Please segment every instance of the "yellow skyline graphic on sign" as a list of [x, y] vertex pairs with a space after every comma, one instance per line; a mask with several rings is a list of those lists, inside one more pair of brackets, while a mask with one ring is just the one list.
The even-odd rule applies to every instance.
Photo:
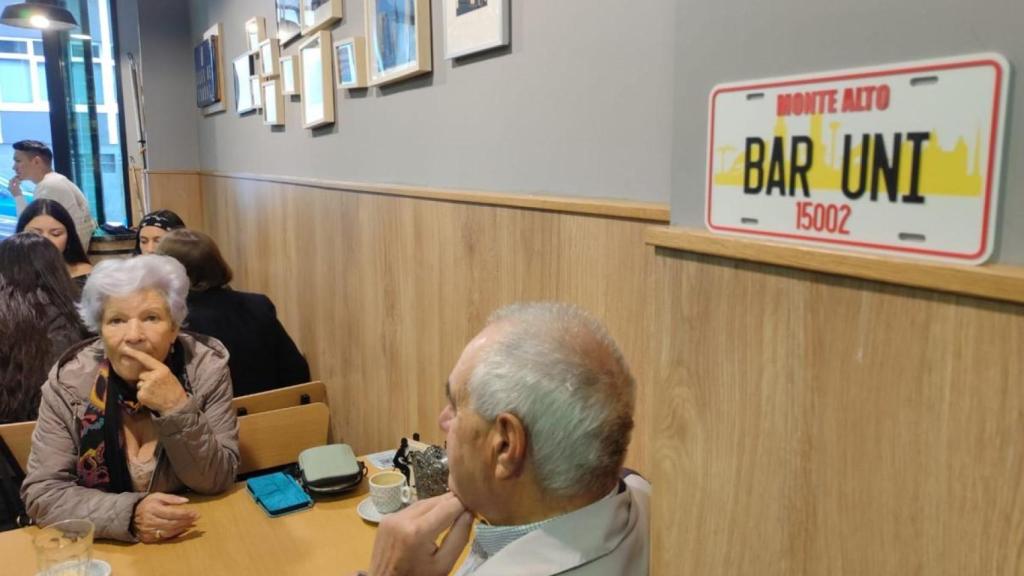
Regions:
[[[921, 148], [919, 195], [978, 196], [983, 193], [983, 178], [981, 170], [981, 130], [976, 131], [973, 155], [969, 153], [968, 146], [963, 136], [959, 136], [951, 150], [942, 149], [936, 132], [931, 132], [930, 138]], [[841, 122], [835, 121], [829, 123], [830, 134], [829, 143], [825, 143], [822, 115], [813, 115], [810, 119], [810, 137], [812, 141], [813, 164], [806, 174], [811, 192], [825, 191], [840, 192], [842, 182], [842, 155], [843, 139], [840, 133]], [[715, 148], [714, 185], [744, 186], [745, 153], [741, 148], [726, 144]], [[897, 188], [900, 195], [909, 193], [913, 144], [905, 139], [902, 144]], [[859, 184], [861, 161], [865, 157], [858, 134], [851, 139], [859, 144], [852, 147], [850, 162], [850, 186], [856, 188]], [[790, 172], [790, 145], [786, 120], [780, 116], [776, 123], [773, 136], [781, 137], [785, 145], [784, 162], [786, 175]], [[764, 169], [768, 168], [771, 140], [765, 142]], [[892, 135], [886, 135], [886, 144], [892, 146]], [[732, 162], [727, 161], [730, 154], [738, 154]], [[872, 167], [869, 165], [867, 174], [870, 180]], [[891, 158], [893, 154], [891, 148], [888, 152]], [[872, 157], [869, 149], [867, 157]]]

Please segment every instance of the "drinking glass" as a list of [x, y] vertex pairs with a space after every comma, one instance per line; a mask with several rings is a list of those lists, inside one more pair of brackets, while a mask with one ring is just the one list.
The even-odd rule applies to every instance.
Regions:
[[59, 522], [44, 528], [34, 537], [34, 543], [40, 576], [86, 576], [88, 566], [91, 560], [94, 531], [94, 524], [90, 520], [73, 519]]

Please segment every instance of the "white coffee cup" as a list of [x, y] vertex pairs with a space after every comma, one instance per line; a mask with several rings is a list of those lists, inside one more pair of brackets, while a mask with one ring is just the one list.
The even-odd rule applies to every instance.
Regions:
[[379, 513], [384, 514], [396, 511], [412, 500], [412, 494], [405, 477], [401, 472], [393, 471], [377, 472], [369, 478], [370, 492], [373, 503]]

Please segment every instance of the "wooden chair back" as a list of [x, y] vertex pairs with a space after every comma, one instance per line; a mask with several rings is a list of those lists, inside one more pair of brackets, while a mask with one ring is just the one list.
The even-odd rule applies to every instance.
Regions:
[[233, 398], [233, 404], [239, 417], [246, 415], [289, 407], [320, 402], [326, 402], [326, 391], [323, 383], [319, 380], [287, 387]]
[[31, 448], [31, 438], [36, 425], [36, 421], [29, 421], [25, 422], [5, 424], [0, 425], [0, 436], [9, 448], [23, 472], [27, 470], [27, 464]]
[[329, 425], [329, 411], [327, 405], [321, 402], [308, 404], [249, 414], [239, 418], [240, 462], [238, 473], [240, 475], [297, 462], [299, 453], [306, 448], [327, 444]]

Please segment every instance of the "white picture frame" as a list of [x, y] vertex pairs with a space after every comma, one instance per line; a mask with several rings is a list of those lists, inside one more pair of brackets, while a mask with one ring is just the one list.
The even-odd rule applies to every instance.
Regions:
[[232, 70], [232, 74], [235, 96], [235, 111], [240, 115], [246, 114], [256, 109], [252, 93], [252, 87], [251, 80], [253, 72], [253, 63], [252, 54], [246, 53], [233, 60]]
[[369, 85], [374, 86], [385, 85], [432, 71], [431, 19], [430, 0], [365, 0], [366, 36], [368, 59]]
[[335, 42], [333, 46], [333, 52], [335, 68], [334, 74], [337, 89], [354, 89], [365, 88], [367, 84], [366, 45], [364, 37], [350, 37]]
[[250, 52], [259, 51], [259, 45], [267, 38], [266, 33], [266, 27], [265, 18], [257, 16], [249, 19], [245, 22], [246, 42], [247, 47]]
[[264, 80], [277, 77], [280, 72], [280, 43], [278, 39], [274, 38], [269, 38], [260, 43], [259, 52], [260, 77]]
[[307, 36], [333, 26], [343, 18], [343, 9], [342, 0], [301, 0], [301, 28], [303, 36]]
[[332, 124], [335, 120], [334, 99], [331, 33], [326, 31], [320, 31], [303, 41], [298, 50], [301, 81], [303, 124], [305, 128], [315, 128]]
[[288, 55], [280, 58], [280, 68], [281, 90], [283, 95], [288, 96], [301, 96], [301, 81], [298, 58], [296, 55]]
[[445, 59], [449, 60], [503, 46], [510, 44], [510, 0], [443, 0], [445, 51]]
[[302, 0], [275, 0], [275, 13], [277, 24], [277, 30], [276, 37], [282, 46], [301, 36], [301, 20]]
[[263, 105], [262, 100], [262, 94], [261, 81], [258, 75], [250, 76], [250, 88], [252, 95], [253, 105], [255, 110], [258, 111], [262, 110]]
[[285, 124], [284, 113], [284, 98], [281, 90], [280, 79], [272, 79], [262, 82], [263, 121], [265, 125], [272, 126], [281, 126]]

